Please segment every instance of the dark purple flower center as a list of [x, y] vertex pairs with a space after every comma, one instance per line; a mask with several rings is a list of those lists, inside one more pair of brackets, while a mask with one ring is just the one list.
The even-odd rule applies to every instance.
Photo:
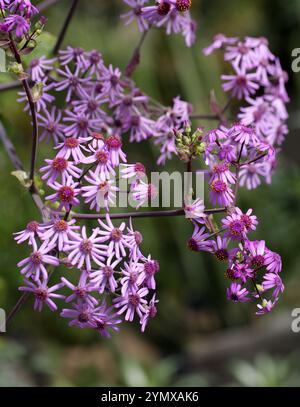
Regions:
[[220, 249], [216, 250], [215, 254], [216, 258], [220, 261], [223, 261], [228, 260], [229, 255], [227, 250], [225, 249]]
[[57, 232], [64, 232], [68, 230], [68, 223], [66, 221], [62, 220], [58, 220], [54, 222], [54, 227]]
[[37, 67], [38, 65], [39, 67], [40, 61], [38, 58], [34, 58], [30, 63], [30, 67], [33, 68]]
[[65, 146], [69, 148], [74, 148], [78, 147], [79, 143], [77, 139], [73, 137], [68, 137], [70, 138], [66, 138], [65, 142]]
[[126, 106], [131, 106], [133, 103], [132, 97], [130, 96], [125, 96], [123, 100], [123, 104]]
[[131, 125], [134, 127], [138, 127], [140, 124], [140, 117], [136, 115], [135, 115], [131, 117]]
[[120, 229], [116, 228], [112, 230], [110, 236], [111, 238], [114, 242], [118, 242], [122, 239], [123, 235], [122, 231]]
[[240, 43], [242, 44], [239, 44], [238, 49], [239, 53], [244, 54], [242, 55], [246, 55], [249, 51], [250, 50], [249, 47], [247, 47], [244, 43]]
[[198, 251], [198, 246], [197, 242], [194, 238], [190, 238], [187, 243], [187, 247], [192, 251]]
[[96, 159], [99, 164], [106, 164], [108, 161], [108, 153], [104, 151], [98, 151], [96, 154]]
[[227, 269], [226, 272], [226, 277], [231, 280], [233, 281], [237, 279], [236, 278], [235, 271], [232, 269]]
[[248, 229], [252, 226], [252, 222], [251, 218], [247, 215], [243, 214], [244, 215], [241, 215], [240, 219], [245, 226], [247, 230]]
[[151, 305], [149, 308], [149, 316], [150, 318], [154, 318], [155, 317], [157, 313], [157, 309], [155, 305]]
[[138, 274], [135, 272], [131, 272], [129, 277], [129, 281], [131, 285], [135, 284], [138, 278]]
[[113, 275], [113, 271], [112, 267], [108, 266], [104, 266], [102, 269], [102, 271], [105, 277], [109, 278], [110, 277]]
[[86, 289], [85, 289], [82, 287], [76, 287], [74, 291], [77, 297], [82, 298], [84, 298], [85, 297], [87, 292]]
[[119, 79], [117, 75], [112, 75], [110, 79], [111, 85], [114, 87], [118, 85], [119, 81]]
[[247, 84], [247, 79], [245, 75], [238, 75], [236, 78], [236, 82], [238, 86], [243, 87], [245, 87]]
[[30, 256], [31, 261], [34, 265], [38, 265], [42, 263], [42, 254], [40, 252], [36, 251], [37, 252], [33, 252]]
[[68, 166], [68, 162], [65, 158], [61, 157], [57, 157], [52, 161], [52, 165], [53, 169], [59, 172], [62, 172], [63, 170], [67, 169]]
[[239, 298], [237, 294], [235, 293], [231, 293], [230, 295], [230, 299], [235, 302], [239, 301]]
[[134, 234], [135, 241], [138, 246], [142, 244], [143, 240], [143, 236], [142, 235], [139, 231], [135, 231]]
[[63, 202], [68, 202], [68, 203], [72, 202], [73, 199], [75, 195], [74, 189], [72, 187], [68, 186], [64, 186], [59, 189], [58, 194], [59, 199]]
[[176, 9], [180, 12], [185, 12], [189, 10], [191, 8], [192, 4], [192, 0], [177, 0], [176, 3]]
[[82, 323], [88, 322], [90, 318], [89, 312], [88, 311], [85, 311], [81, 312], [78, 316], [78, 321]]
[[256, 164], [249, 164], [247, 168], [248, 172], [251, 174], [256, 174], [257, 170], [256, 166], [254, 165]]
[[135, 15], [138, 16], [142, 14], [142, 7], [140, 6], [135, 6], [133, 10]]
[[146, 273], [147, 274], [151, 276], [155, 274], [155, 273], [159, 271], [159, 263], [155, 260], [151, 261], [147, 261], [144, 265], [144, 269]]
[[140, 173], [144, 174], [145, 172], [145, 167], [142, 163], [138, 162], [137, 162], [134, 167], [134, 169], [136, 173]]
[[111, 135], [113, 136], [109, 136], [106, 141], [107, 146], [112, 149], [117, 149], [121, 148], [122, 144], [120, 137], [116, 135]]
[[93, 112], [97, 110], [98, 106], [98, 104], [95, 100], [91, 99], [93, 100], [89, 100], [88, 105], [88, 107], [89, 111]]
[[26, 227], [26, 231], [27, 230], [31, 232], [37, 232], [39, 225], [39, 223], [35, 221], [32, 221], [28, 223]]
[[240, 236], [245, 230], [245, 226], [243, 222], [239, 220], [235, 220], [231, 222], [229, 226], [230, 233], [235, 236]]
[[41, 301], [45, 301], [48, 297], [48, 292], [47, 288], [37, 288], [35, 291], [35, 295], [37, 299]]
[[135, 307], [137, 307], [140, 303], [140, 296], [137, 294], [131, 294], [128, 296], [128, 300], [130, 304], [131, 305]]
[[210, 185], [211, 189], [216, 193], [224, 193], [227, 189], [227, 184], [224, 182], [220, 180], [214, 180]]
[[253, 257], [252, 261], [252, 265], [257, 268], [263, 266], [265, 262], [264, 256], [260, 255], [255, 255], [257, 256]]
[[158, 4], [157, 9], [157, 13], [161, 16], [166, 16], [169, 12], [171, 8], [171, 6], [168, 2], [164, 1], [162, 1]]
[[80, 129], [82, 130], [86, 130], [88, 127], [88, 120], [84, 118], [80, 118], [82, 119], [78, 120], [77, 124]]
[[80, 244], [80, 249], [83, 254], [91, 254], [93, 247], [93, 243], [88, 239], [83, 240]]

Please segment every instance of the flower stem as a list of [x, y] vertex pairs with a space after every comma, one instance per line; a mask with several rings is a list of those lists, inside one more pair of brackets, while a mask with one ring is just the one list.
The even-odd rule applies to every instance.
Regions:
[[78, 4], [79, 0], [73, 0], [67, 16], [65, 20], [62, 28], [58, 37], [57, 41], [55, 45], [52, 53], [55, 55], [57, 55], [60, 49], [63, 42], [68, 29], [75, 12], [76, 8]]

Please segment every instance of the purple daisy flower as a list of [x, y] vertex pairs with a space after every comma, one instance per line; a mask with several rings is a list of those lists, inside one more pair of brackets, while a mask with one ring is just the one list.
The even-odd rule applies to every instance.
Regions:
[[124, 296], [121, 296], [115, 299], [114, 300], [114, 307], [119, 308], [118, 315], [125, 313], [125, 321], [133, 321], [136, 312], [140, 319], [146, 311], [145, 307], [148, 301], [144, 297], [148, 294], [149, 290], [145, 287], [143, 287]]
[[43, 231], [43, 226], [41, 225], [36, 221], [32, 221], [27, 224], [27, 225], [25, 230], [12, 234], [15, 236], [14, 238], [18, 244], [20, 244], [28, 240], [28, 242], [31, 246], [33, 239], [34, 241], [36, 237], [40, 237]]
[[59, 259], [50, 254], [55, 248], [55, 245], [50, 245], [48, 241], [43, 242], [41, 246], [38, 248], [35, 240], [32, 240], [32, 252], [29, 257], [22, 260], [17, 264], [21, 269], [20, 273], [25, 275], [28, 279], [32, 277], [36, 281], [40, 280], [40, 274], [46, 282], [48, 279], [48, 273], [44, 264], [48, 264], [54, 266], [59, 266]]
[[209, 233], [205, 233], [206, 228], [203, 226], [200, 230], [200, 227], [196, 224], [194, 224], [194, 231], [191, 238], [188, 240], [187, 245], [188, 248], [193, 251], [206, 251], [210, 252], [211, 250], [211, 242], [207, 240], [210, 236]]
[[203, 51], [204, 55], [208, 56], [209, 55], [216, 50], [222, 48], [224, 44], [225, 45], [229, 44], [233, 44], [237, 42], [238, 38], [234, 37], [228, 37], [223, 34], [218, 34], [214, 36], [214, 38], [213, 43], [209, 46], [203, 49]]
[[34, 82], [40, 82], [45, 77], [47, 73], [53, 69], [53, 66], [56, 61], [56, 59], [55, 58], [51, 59], [47, 59], [45, 58], [47, 57], [43, 56], [41, 57], [32, 59], [29, 64], [29, 71], [31, 78]]
[[215, 179], [210, 185], [210, 200], [214, 206], [215, 205], [218, 204], [217, 203], [222, 206], [228, 206], [232, 204], [234, 198], [234, 194], [232, 190], [230, 188], [227, 183], [221, 180]]
[[24, 278], [24, 282], [28, 285], [26, 286], [19, 287], [19, 290], [25, 292], [33, 293], [35, 297], [34, 308], [35, 310], [42, 311], [44, 304], [48, 306], [52, 312], [57, 310], [57, 306], [52, 299], [65, 299], [64, 295], [53, 293], [62, 288], [64, 284], [57, 284], [48, 289], [47, 284], [47, 279], [42, 282], [38, 281], [32, 282]]
[[76, 300], [79, 302], [83, 301], [84, 302], [92, 307], [97, 305], [98, 301], [90, 294], [95, 290], [95, 286], [90, 282], [88, 282], [90, 275], [86, 271], [82, 271], [79, 280], [78, 285], [75, 285], [67, 280], [64, 276], [61, 280], [63, 285], [70, 289], [73, 293], [64, 299], [67, 303]]
[[71, 210], [71, 206], [76, 206], [80, 203], [77, 197], [80, 191], [79, 184], [78, 182], [74, 182], [71, 176], [68, 176], [62, 183], [54, 182], [49, 186], [57, 192], [48, 196], [45, 199], [54, 203], [58, 202], [59, 204], [58, 210], [62, 210], [63, 208], [67, 211]]
[[236, 283], [232, 283], [230, 287], [227, 290], [227, 298], [232, 301], [237, 302], [244, 302], [251, 301], [249, 300], [251, 299], [246, 296], [250, 293], [249, 292], [246, 288], [242, 288], [242, 287], [240, 284]]
[[72, 137], [69, 137], [65, 138], [64, 142], [60, 143], [56, 146], [54, 148], [59, 150], [57, 157], [63, 157], [66, 159], [70, 159], [68, 158], [72, 157], [76, 164], [79, 163], [84, 162], [85, 158], [85, 157], [82, 151], [83, 150], [87, 152], [90, 151], [83, 145], [87, 140], [87, 139], [79, 137], [79, 138]]
[[151, 289], [155, 290], [156, 286], [155, 275], [159, 270], [160, 268], [159, 264], [157, 260], [151, 259], [151, 255], [150, 254], [147, 258], [141, 259], [142, 263], [140, 263], [142, 267], [137, 280], [137, 285], [144, 285], [150, 289]]
[[62, 252], [71, 235], [75, 233], [80, 229], [80, 226], [75, 225], [76, 221], [75, 219], [71, 219], [70, 221], [66, 221], [57, 217], [55, 217], [49, 222], [43, 225], [43, 230], [40, 236], [41, 240], [48, 240], [50, 245], [57, 245], [58, 250]]
[[144, 308], [146, 308], [146, 312], [142, 315], [142, 317], [140, 321], [141, 327], [141, 332], [144, 332], [147, 325], [149, 321], [155, 317], [157, 313], [157, 309], [156, 304], [157, 303], [160, 301], [156, 300], [156, 294], [154, 294], [148, 305]]
[[40, 172], [44, 173], [41, 180], [48, 180], [48, 183], [51, 184], [59, 177], [64, 181], [70, 176], [75, 178], [79, 178], [82, 174], [82, 170], [75, 166], [73, 162], [69, 161], [62, 157], [57, 157], [52, 160], [46, 159], [45, 161], [47, 165], [41, 168]]
[[30, 24], [27, 19], [20, 15], [16, 14], [12, 14], [10, 15], [4, 19], [5, 24], [9, 32], [10, 31], [15, 31], [17, 37], [21, 37], [26, 34], [29, 30], [30, 28]]
[[104, 207], [109, 212], [109, 205], [114, 206], [116, 203], [116, 192], [119, 191], [119, 188], [115, 186], [115, 180], [104, 180], [99, 173], [94, 172], [90, 170], [88, 174], [84, 178], [90, 185], [81, 187], [82, 197], [87, 199], [85, 199], [85, 203], [90, 204], [90, 209], [96, 208], [98, 212]]
[[121, 293], [123, 297], [137, 291], [139, 287], [139, 284], [137, 283], [140, 272], [142, 266], [138, 263], [138, 259], [134, 261], [131, 261], [129, 265], [126, 261], [124, 264], [124, 268], [122, 268], [122, 273], [123, 277], [121, 279]]
[[236, 67], [236, 73], [233, 75], [222, 75], [221, 78], [225, 83], [221, 86], [225, 92], [231, 91], [233, 97], [240, 99], [247, 97], [251, 94], [255, 93], [258, 90], [259, 86], [257, 83], [257, 78], [255, 73], [248, 73], [244, 70]]
[[124, 236], [125, 222], [122, 222], [119, 227], [115, 227], [112, 222], [109, 215], [110, 214], [106, 214], [106, 223], [100, 220], [97, 221], [101, 227], [98, 232], [101, 237], [99, 238], [101, 242], [109, 242], [107, 252], [108, 256], [115, 252], [116, 258], [125, 257], [126, 255], [125, 247], [126, 247], [125, 237]]
[[279, 296], [280, 292], [283, 292], [284, 290], [284, 285], [281, 279], [278, 274], [274, 273], [268, 273], [264, 275], [263, 288], [264, 290], [268, 290], [274, 288], [274, 290], [272, 294], [272, 296], [276, 298]]
[[276, 298], [274, 301], [268, 300], [270, 301], [268, 301], [264, 299], [262, 304], [257, 304], [258, 312], [257, 310], [256, 315], [263, 315], [268, 313], [271, 312], [271, 311], [276, 304], [277, 300]]
[[100, 244], [103, 241], [101, 237], [99, 237], [99, 228], [94, 229], [92, 234], [89, 238], [87, 235], [85, 226], [83, 226], [80, 234], [72, 234], [65, 246], [64, 249], [68, 254], [68, 262], [74, 266], [76, 265], [80, 269], [84, 266], [87, 271], [92, 271], [92, 266], [91, 262], [93, 261], [100, 266], [108, 254], [107, 246]]
[[64, 139], [64, 132], [63, 134], [64, 127], [61, 123], [62, 113], [54, 107], [49, 111], [44, 109], [43, 114], [37, 114], [39, 127], [43, 129], [43, 131], [40, 135], [40, 141], [44, 140], [45, 138], [48, 143], [52, 138], [56, 145], [60, 140]]
[[117, 259], [113, 262], [114, 253], [107, 258], [106, 263], [100, 263], [100, 269], [91, 273], [90, 275], [91, 281], [99, 292], [99, 293], [103, 293], [107, 287], [112, 293], [116, 291], [118, 285], [114, 275], [116, 266], [121, 262], [122, 258]]
[[103, 302], [97, 311], [96, 315], [91, 320], [87, 322], [86, 327], [91, 328], [97, 331], [103, 337], [107, 338], [111, 338], [111, 333], [108, 331], [111, 330], [116, 332], [120, 331], [118, 325], [123, 322], [119, 317], [118, 313], [116, 313], [114, 307], [106, 307], [106, 303]]
[[138, 25], [139, 31], [143, 32], [147, 30], [149, 26], [143, 15], [142, 10], [143, 6], [149, 1], [147, 0], [123, 0], [124, 2], [132, 8], [133, 9], [121, 15], [121, 17], [124, 21], [124, 24], [127, 25], [131, 24], [134, 19], [136, 19]]
[[143, 237], [141, 233], [138, 231], [133, 229], [132, 220], [130, 217], [129, 222], [129, 227], [127, 227], [127, 231], [128, 233], [124, 236], [124, 240], [126, 245], [130, 250], [130, 256], [134, 261], [139, 259], [140, 258], [142, 254], [141, 255], [140, 247], [143, 241]]
[[282, 262], [281, 257], [279, 254], [274, 252], [268, 249], [265, 255], [265, 265], [267, 270], [272, 273], [280, 273], [282, 269]]

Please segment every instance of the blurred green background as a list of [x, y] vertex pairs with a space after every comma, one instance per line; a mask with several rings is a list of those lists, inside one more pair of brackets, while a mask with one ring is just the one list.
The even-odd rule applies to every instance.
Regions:
[[[108, 341], [91, 332], [68, 328], [65, 320], [47, 310], [40, 314], [33, 312], [32, 299], [28, 301], [9, 326], [9, 332], [0, 338], [0, 386], [66, 386], [144, 385], [249, 386], [300, 386], [300, 335], [291, 331], [291, 310], [300, 306], [300, 204], [299, 134], [300, 130], [300, 75], [291, 71], [291, 50], [300, 46], [300, 2], [296, 0], [193, 0], [192, 14], [199, 24], [196, 45], [191, 49], [186, 48], [181, 36], [168, 37], [160, 30], [153, 30], [147, 39], [143, 49], [142, 62], [134, 76], [137, 86], [167, 106], [176, 95], [193, 103], [196, 112], [207, 113], [210, 89], [214, 89], [219, 100], [224, 104], [226, 97], [220, 90], [220, 73], [226, 70], [219, 53], [206, 59], [200, 51], [208, 45], [215, 34], [220, 32], [235, 36], [265, 36], [269, 39], [271, 50], [279, 56], [290, 77], [288, 88], [291, 99], [289, 106], [290, 118], [290, 133], [284, 145], [277, 172], [272, 185], [260, 187], [253, 192], [241, 191], [239, 206], [244, 209], [252, 207], [260, 222], [256, 237], [267, 241], [267, 245], [283, 256], [283, 274], [286, 290], [273, 313], [259, 319], [254, 316], [254, 306], [228, 303], [225, 296], [226, 281], [223, 268], [207, 255], [187, 252], [185, 242], [191, 233], [191, 226], [183, 219], [137, 220], [134, 225], [144, 233], [144, 251], [160, 261], [161, 270], [158, 276], [159, 313], [144, 335], [140, 333], [137, 324], [123, 325], [121, 332]], [[127, 8], [121, 0], [82, 0], [64, 43], [90, 50], [96, 48], [102, 52], [105, 62], [124, 68], [140, 35], [135, 24], [125, 28], [118, 16]], [[27, 193], [10, 174], [13, 169], [0, 145], [0, 307], [9, 311], [19, 297], [17, 286], [22, 281], [15, 263], [27, 255], [26, 247], [17, 247], [11, 236], [14, 231], [22, 230], [28, 221], [38, 216]], [[16, 102], [16, 90], [0, 94], [0, 113], [7, 130], [24, 162], [29, 165], [30, 125], [28, 117]], [[129, 161], [142, 160], [150, 170], [155, 167], [156, 150], [151, 143], [147, 142], [129, 147]], [[46, 29], [56, 36], [66, 14], [69, 1], [61, 0], [58, 5], [48, 9], [45, 14], [49, 19]], [[169, 169], [181, 167], [180, 161], [167, 164]], [[47, 147], [42, 145], [40, 159], [47, 154]], [[1, 75], [1, 81], [7, 81], [7, 76]], [[212, 124], [203, 122], [207, 129]]]

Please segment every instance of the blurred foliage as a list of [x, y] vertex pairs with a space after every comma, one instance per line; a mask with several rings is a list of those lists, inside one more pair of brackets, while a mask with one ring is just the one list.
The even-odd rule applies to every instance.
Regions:
[[[254, 361], [239, 361], [227, 365], [227, 376], [220, 378], [217, 371], [189, 371], [188, 366], [183, 369], [186, 345], [195, 336], [208, 338], [213, 333], [255, 323], [254, 311], [249, 304], [236, 306], [227, 302], [225, 296], [226, 284], [223, 267], [206, 255], [186, 251], [185, 242], [192, 230], [191, 225], [183, 219], [137, 220], [134, 225], [144, 233], [144, 251], [151, 254], [161, 262], [161, 271], [157, 277], [160, 302], [158, 315], [144, 335], [132, 327], [127, 327], [111, 341], [103, 340], [96, 333], [67, 328], [67, 323], [47, 310], [41, 314], [32, 312], [32, 298], [26, 304], [11, 325], [9, 334], [0, 342], [0, 385], [72, 385], [76, 386], [133, 385], [191, 385], [206, 386], [216, 384], [249, 386], [298, 385], [300, 377], [299, 356], [295, 357], [294, 353], [280, 356], [270, 354], [257, 356]], [[134, 77], [138, 87], [168, 106], [174, 96], [179, 95], [193, 103], [195, 112], [207, 113], [210, 92], [213, 88], [221, 104], [227, 99], [220, 89], [220, 74], [226, 67], [218, 54], [205, 59], [200, 50], [211, 41], [212, 36], [219, 32], [237, 36], [252, 35], [268, 37], [271, 49], [281, 58], [283, 65], [290, 75], [289, 90], [291, 98], [291, 132], [284, 146], [278, 169], [271, 186], [263, 186], [252, 192], [242, 191], [239, 205], [245, 209], [251, 206], [261, 221], [255, 237], [265, 239], [270, 248], [282, 254], [284, 265], [283, 275], [287, 288], [274, 314], [299, 306], [300, 232], [300, 210], [299, 143], [300, 113], [299, 108], [300, 76], [290, 71], [292, 49], [299, 46], [300, 1], [296, 0], [228, 0], [194, 0], [192, 14], [199, 24], [197, 44], [190, 50], [186, 48], [180, 35], [169, 37], [159, 30], [154, 30], [147, 39], [142, 54], [142, 61]], [[82, 0], [64, 44], [100, 50], [103, 54], [105, 61], [124, 68], [140, 35], [135, 25], [124, 27], [118, 17], [126, 8], [121, 0], [100, 1]], [[27, 222], [38, 215], [25, 190], [11, 174], [12, 167], [0, 145], [0, 246], [1, 250], [0, 307], [9, 310], [19, 297], [16, 287], [22, 281], [15, 264], [28, 253], [26, 247], [17, 247], [12, 238], [12, 232], [22, 230]], [[29, 164], [30, 119], [15, 100], [17, 95], [12, 91], [1, 94], [0, 116], [24, 163]], [[67, 11], [67, 0], [44, 12], [49, 20], [38, 55], [49, 51]], [[142, 160], [150, 170], [155, 168], [156, 151], [150, 142], [129, 146], [129, 161]], [[50, 150], [43, 143], [40, 147], [39, 165]], [[169, 162], [167, 170], [181, 169], [181, 163]], [[0, 81], [10, 81], [9, 77], [2, 73]], [[212, 124], [204, 121], [201, 125], [209, 129]]]

